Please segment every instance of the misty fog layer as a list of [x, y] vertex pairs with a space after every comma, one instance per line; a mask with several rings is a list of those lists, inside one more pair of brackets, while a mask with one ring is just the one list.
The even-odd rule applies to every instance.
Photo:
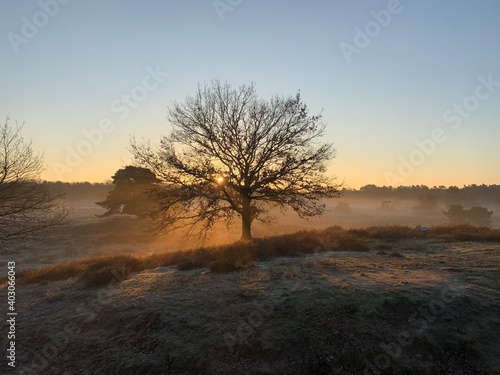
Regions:
[[[240, 223], [236, 220], [228, 229], [224, 224], [217, 225], [206, 239], [195, 237], [186, 237], [186, 231], [177, 231], [166, 233], [152, 233], [149, 229], [147, 220], [140, 219], [132, 215], [113, 215], [104, 218], [98, 217], [106, 211], [94, 203], [104, 199], [109, 191], [113, 189], [112, 184], [66, 183], [53, 183], [54, 186], [65, 193], [65, 204], [71, 208], [70, 220], [67, 226], [48, 230], [37, 240], [29, 244], [20, 244], [14, 249], [22, 260], [19, 264], [24, 268], [36, 267], [95, 255], [128, 254], [145, 255], [160, 251], [174, 251], [238, 241], [240, 234]], [[341, 198], [325, 201], [326, 209], [323, 216], [304, 220], [291, 211], [283, 213], [276, 211], [271, 213], [277, 218], [273, 223], [266, 224], [258, 222], [254, 223], [254, 237], [265, 237], [305, 230], [319, 229], [337, 225], [346, 228], [354, 228], [383, 225], [426, 226], [447, 225], [449, 221], [443, 212], [453, 205], [461, 204], [466, 208], [481, 206], [493, 212], [490, 225], [495, 228], [500, 226], [500, 186], [470, 186], [462, 188], [453, 187], [449, 188], [405, 187], [394, 189], [369, 185], [357, 190], [344, 190]]]

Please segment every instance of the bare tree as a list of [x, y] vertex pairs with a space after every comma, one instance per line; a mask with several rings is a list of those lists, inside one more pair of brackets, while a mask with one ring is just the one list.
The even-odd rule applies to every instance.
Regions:
[[67, 216], [67, 211], [60, 201], [61, 195], [50, 188], [49, 184], [41, 183], [39, 179], [40, 173], [44, 170], [43, 155], [34, 152], [31, 142], [26, 142], [20, 134], [23, 125], [17, 125], [13, 128], [9, 126], [9, 118], [7, 117], [4, 124], [0, 126], [0, 242], [18, 241], [28, 239], [34, 234], [46, 228], [61, 224]]
[[171, 134], [162, 137], [159, 147], [147, 141], [138, 142], [133, 138], [131, 142], [131, 151], [137, 163], [152, 170], [163, 183], [159, 185], [154, 193], [158, 202], [158, 208], [152, 215], [157, 229], [200, 225], [205, 234], [219, 219], [229, 223], [236, 216], [240, 216], [242, 224], [242, 239], [250, 239], [252, 220], [269, 221], [269, 211], [272, 207], [282, 209], [291, 208], [303, 218], [322, 214], [325, 206], [322, 199], [340, 196], [338, 185], [333, 183], [334, 178], [326, 175], [327, 164], [335, 155], [335, 150], [331, 144], [320, 142], [325, 128], [320, 115], [310, 115], [299, 94], [286, 98], [277, 94], [267, 101], [257, 97], [254, 84], [234, 89], [227, 84], [214, 81], [209, 85], [199, 86], [195, 97], [188, 96], [183, 103], [174, 103], [169, 110], [169, 119], [173, 126]]

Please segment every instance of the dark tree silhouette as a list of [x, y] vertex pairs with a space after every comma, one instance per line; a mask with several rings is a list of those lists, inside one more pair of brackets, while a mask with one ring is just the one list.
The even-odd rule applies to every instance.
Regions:
[[44, 168], [43, 155], [33, 152], [31, 142], [25, 142], [21, 135], [22, 125], [10, 126], [8, 116], [4, 124], [0, 126], [0, 247], [4, 243], [27, 240], [37, 233], [47, 228], [63, 224], [68, 212], [61, 203], [62, 194], [47, 184], [41, 183], [39, 177]]
[[209, 85], [199, 86], [196, 95], [187, 97], [183, 103], [174, 103], [169, 110], [169, 119], [174, 128], [168, 136], [162, 137], [160, 147], [155, 147], [149, 142], [139, 142], [132, 138], [131, 150], [137, 163], [151, 169], [163, 182], [162, 188], [157, 191], [158, 209], [155, 214], [157, 228], [197, 226], [205, 233], [220, 219], [228, 223], [236, 216], [242, 217], [242, 239], [250, 239], [252, 220], [270, 221], [269, 208], [292, 209], [301, 217], [308, 217], [322, 214], [325, 209], [321, 199], [339, 196], [338, 186], [326, 174], [327, 163], [336, 155], [332, 144], [320, 142], [325, 130], [320, 115], [310, 115], [299, 94], [287, 98], [277, 95], [266, 101], [258, 98], [253, 84], [235, 89], [218, 81], [214, 81]]
[[153, 187], [155, 183], [159, 182], [154, 173], [150, 169], [133, 166], [128, 166], [118, 170], [112, 177], [112, 181], [115, 186], [113, 190], [108, 193], [106, 200], [95, 203], [108, 211], [98, 216], [103, 217], [115, 214], [129, 214], [141, 217], [145, 216], [154, 209], [154, 203], [150, 197], [149, 192]]
[[491, 217], [494, 211], [488, 211], [487, 207], [476, 206], [466, 210], [462, 205], [458, 204], [459, 205], [451, 205], [447, 211], [443, 211], [443, 213], [449, 220], [450, 225], [468, 224], [480, 226], [489, 226], [491, 222]]

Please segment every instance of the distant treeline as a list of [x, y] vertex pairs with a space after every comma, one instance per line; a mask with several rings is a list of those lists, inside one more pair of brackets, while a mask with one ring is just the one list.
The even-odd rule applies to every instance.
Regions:
[[448, 205], [459, 204], [475, 204], [479, 202], [488, 202], [500, 204], [500, 185], [480, 185], [472, 184], [460, 188], [456, 186], [444, 187], [446, 186], [439, 186], [429, 187], [424, 185], [402, 186], [397, 187], [368, 185], [364, 186], [359, 189], [343, 189], [343, 197], [350, 199], [385, 200], [409, 200], [416, 201], [420, 200], [424, 197], [432, 197], [439, 201]]
[[[454, 204], [472, 204], [480, 202], [489, 202], [500, 204], [500, 185], [478, 185], [472, 184], [460, 188], [456, 186], [447, 187], [443, 186], [439, 186], [429, 187], [424, 185], [402, 186], [397, 187], [369, 185], [364, 186], [359, 189], [342, 189], [342, 197], [349, 199], [384, 200], [410, 200], [415, 201], [420, 199], [424, 196], [433, 195], [437, 200], [449, 205]], [[65, 194], [66, 199], [73, 201], [86, 200], [94, 200], [96, 201], [104, 199], [109, 191], [113, 190], [114, 186], [111, 182], [103, 183], [99, 183], [79, 182], [75, 183], [59, 182], [43, 182], [52, 186]]]
[[70, 201], [93, 201], [100, 200], [104, 199], [109, 191], [113, 189], [114, 186], [111, 182], [103, 183], [75, 182], [77, 183], [61, 182], [44, 182], [42, 183], [47, 184], [58, 191], [64, 194], [64, 198]]

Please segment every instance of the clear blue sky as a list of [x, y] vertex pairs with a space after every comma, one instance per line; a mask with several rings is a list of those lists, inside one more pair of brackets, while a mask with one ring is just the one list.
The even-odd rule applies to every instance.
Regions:
[[[456, 185], [475, 183], [500, 184], [500, 1], [428, 0], [307, 1], [221, 0], [144, 1], [42, 0], [38, 1], [3, 1], [0, 6], [0, 116], [25, 123], [23, 135], [32, 140], [34, 148], [45, 153], [47, 169], [42, 177], [49, 180], [78, 181], [103, 181], [131, 160], [127, 149], [130, 135], [155, 139], [168, 132], [167, 106], [196, 92], [197, 83], [217, 78], [235, 85], [255, 82], [258, 93], [265, 98], [273, 94], [294, 95], [299, 89], [312, 112], [323, 111], [328, 133], [325, 139], [334, 143], [338, 153], [331, 170], [349, 186], [401, 184]], [[104, 118], [110, 131], [88, 149], [83, 132], [98, 129]], [[76, 150], [80, 143], [79, 160], [67, 163], [69, 149]], [[431, 139], [433, 133], [436, 139], [426, 143], [426, 154], [419, 149], [414, 140]], [[138, 100], [126, 103], [122, 96], [133, 93]], [[150, 70], [161, 72], [157, 83], [151, 76]]]

